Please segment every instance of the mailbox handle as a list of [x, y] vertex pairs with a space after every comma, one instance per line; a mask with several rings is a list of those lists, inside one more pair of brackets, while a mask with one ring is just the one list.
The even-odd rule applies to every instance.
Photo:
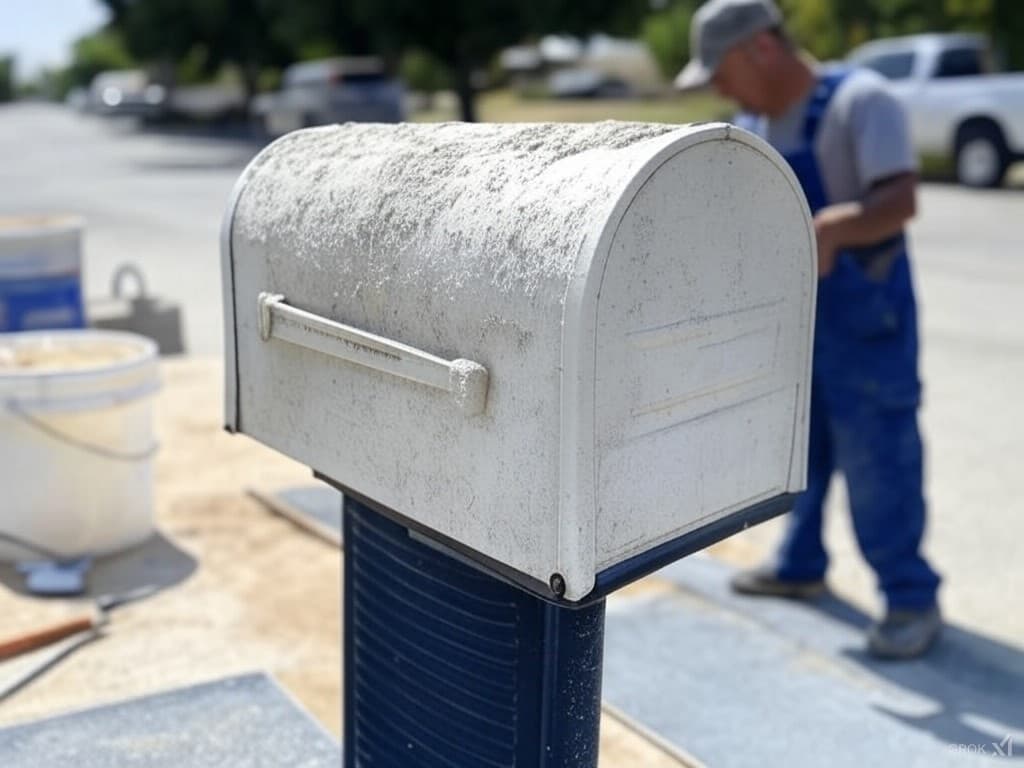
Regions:
[[416, 382], [451, 393], [456, 404], [467, 415], [479, 415], [485, 408], [489, 377], [487, 369], [478, 363], [463, 359], [449, 361], [406, 345], [317, 315], [286, 304], [283, 295], [261, 292], [258, 298], [259, 337], [265, 342], [275, 339], [287, 342], [378, 371]]

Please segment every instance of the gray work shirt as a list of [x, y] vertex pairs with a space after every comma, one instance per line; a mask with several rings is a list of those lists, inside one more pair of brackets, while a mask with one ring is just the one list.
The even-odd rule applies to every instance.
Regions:
[[[917, 160], [911, 143], [905, 110], [889, 90], [885, 79], [873, 71], [856, 69], [845, 78], [833, 96], [820, 123], [815, 143], [815, 153], [829, 203], [840, 203], [861, 199], [876, 182], [901, 173], [917, 170]], [[800, 148], [809, 96], [776, 119], [761, 117], [746, 125], [784, 154]], [[829, 65], [820, 65], [819, 75], [832, 71]]]

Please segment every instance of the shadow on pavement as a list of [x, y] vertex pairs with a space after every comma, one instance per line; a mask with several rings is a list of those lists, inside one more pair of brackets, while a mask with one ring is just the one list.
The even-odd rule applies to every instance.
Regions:
[[179, 158], [171, 160], [135, 160], [131, 164], [140, 171], [218, 171], [244, 168], [252, 156], [252, 153], [237, 153], [226, 157], [212, 158], [193, 157], [189, 158]]
[[261, 146], [269, 142], [269, 139], [259, 127], [247, 120], [219, 120], [203, 121], [168, 120], [157, 122], [135, 121], [134, 127], [138, 132], [160, 136], [250, 143], [256, 146]]
[[[960, 627], [947, 625], [935, 647], [922, 658], [910, 661], [880, 661], [859, 649], [844, 648], [840, 652], [845, 659], [862, 667], [872, 675], [924, 698], [919, 712], [900, 711], [884, 702], [874, 702], [875, 708], [911, 727], [927, 731], [948, 745], [987, 745], [988, 754], [1024, 760], [1024, 651]], [[833, 595], [829, 595], [809, 605], [830, 617], [860, 630], [866, 629], [871, 624], [871, 618], [854, 606]], [[1004, 742], [1001, 756], [995, 748], [1009, 736], [1016, 749]]]
[[[861, 768], [866, 765], [951, 766], [999, 764], [1008, 757], [1024, 761], [1024, 649], [992, 638], [975, 629], [947, 625], [935, 647], [925, 657], [910, 661], [881, 661], [866, 654], [864, 632], [873, 620], [862, 609], [832, 594], [807, 602], [737, 595], [728, 586], [733, 569], [714, 557], [697, 555], [664, 568], [658, 576], [679, 588], [675, 591], [639, 593], [608, 602], [604, 696], [617, 707], [671, 743], [678, 745], [710, 765], [785, 765], [798, 768], [828, 764], [836, 768]], [[737, 745], [756, 745], [756, 755], [737, 750]]]
[[[198, 566], [196, 559], [178, 547], [163, 534], [158, 532], [141, 544], [127, 551], [99, 558], [94, 562], [86, 577], [86, 592], [77, 598], [94, 598], [104, 595], [125, 593], [143, 587], [152, 586], [160, 590], [182, 583], [192, 575]], [[5, 564], [0, 567], [0, 583], [15, 593], [30, 597], [40, 597], [27, 591], [23, 575], [12, 565]]]
[[921, 181], [927, 185], [961, 191], [967, 194], [982, 194], [986, 193], [999, 194], [1005, 194], [1024, 193], [1024, 162], [1019, 162], [1010, 166], [1002, 186], [991, 189], [973, 189], [959, 184], [956, 180], [952, 169], [925, 169], [921, 175]]

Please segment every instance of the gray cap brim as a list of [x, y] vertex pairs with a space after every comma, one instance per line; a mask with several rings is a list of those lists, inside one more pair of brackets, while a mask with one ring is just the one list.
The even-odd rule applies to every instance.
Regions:
[[707, 87], [713, 78], [714, 72], [697, 59], [691, 59], [683, 69], [679, 72], [674, 81], [674, 87], [680, 91], [688, 91], [701, 89]]

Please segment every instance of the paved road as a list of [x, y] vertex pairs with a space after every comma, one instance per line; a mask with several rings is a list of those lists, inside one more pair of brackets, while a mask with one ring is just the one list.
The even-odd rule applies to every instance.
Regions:
[[0, 213], [71, 212], [84, 215], [88, 223], [85, 244], [85, 291], [90, 298], [108, 295], [111, 273], [123, 261], [141, 265], [154, 293], [185, 305], [187, 349], [201, 355], [220, 355], [222, 330], [218, 233], [221, 216], [233, 183], [257, 147], [240, 142], [137, 133], [128, 125], [81, 117], [61, 107], [45, 105], [15, 105], [0, 109]]
[[[1024, 495], [1019, 484], [1024, 476], [1024, 254], [1024, 189], [977, 192], [941, 185], [925, 185], [921, 195], [921, 214], [913, 229], [922, 316], [927, 401], [923, 423], [929, 442], [929, 494], [933, 508], [929, 550], [948, 577], [943, 599], [951, 619], [1024, 647]], [[220, 355], [221, 333], [218, 234], [221, 214], [233, 182], [256, 147], [240, 142], [139, 133], [51, 106], [19, 105], [0, 109], [0, 212], [78, 212], [88, 217], [85, 284], [89, 296], [105, 295], [113, 267], [126, 260], [141, 263], [155, 292], [187, 307], [187, 346], [195, 354]], [[828, 537], [835, 556], [834, 580], [842, 592], [867, 608], [874, 604], [872, 582], [852, 543], [846, 516], [837, 508]], [[765, 551], [776, 531], [770, 525], [745, 534], [749, 550]]]

